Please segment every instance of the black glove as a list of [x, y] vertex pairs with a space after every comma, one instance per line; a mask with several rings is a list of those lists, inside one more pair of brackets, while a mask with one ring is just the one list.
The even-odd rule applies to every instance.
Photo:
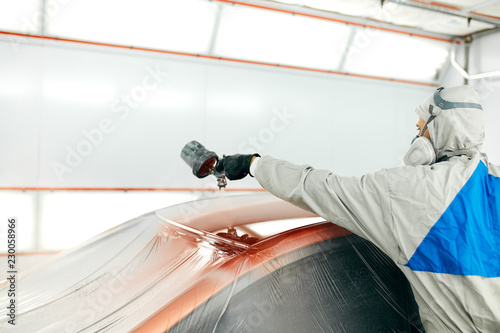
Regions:
[[247, 155], [239, 154], [234, 155], [224, 156], [223, 159], [218, 162], [215, 169], [218, 173], [224, 171], [226, 176], [229, 180], [238, 180], [244, 178], [249, 172], [251, 162], [254, 156], [260, 157], [260, 154]]

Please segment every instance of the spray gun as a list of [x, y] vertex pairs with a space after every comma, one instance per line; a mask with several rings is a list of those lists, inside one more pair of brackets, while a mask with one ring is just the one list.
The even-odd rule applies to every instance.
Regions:
[[227, 181], [225, 175], [224, 170], [216, 171], [216, 168], [219, 158], [216, 153], [208, 150], [200, 143], [193, 140], [185, 145], [181, 152], [181, 157], [192, 169], [194, 175], [198, 178], [203, 178], [212, 174], [217, 178], [217, 183], [219, 190], [227, 185]]

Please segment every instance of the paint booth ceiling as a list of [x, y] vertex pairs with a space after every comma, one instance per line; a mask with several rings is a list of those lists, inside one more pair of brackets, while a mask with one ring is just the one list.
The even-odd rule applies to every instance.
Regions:
[[465, 37], [497, 31], [500, 24], [500, 0], [444, 0], [434, 1], [412, 0], [212, 0], [28, 0], [21, 2], [0, 1], [0, 37], [14, 47], [26, 42], [74, 44], [118, 48], [127, 52], [147, 51], [180, 56], [296, 70], [305, 70], [322, 73], [437, 85], [445, 75], [456, 52], [460, 52]]
[[291, 5], [298, 9], [310, 10], [327, 15], [332, 14], [347, 16], [369, 22], [378, 22], [406, 28], [416, 29], [432, 33], [461, 37], [487, 30], [498, 28], [500, 24], [500, 0], [450, 0], [436, 1], [414, 0], [359, 0], [355, 1], [349, 0], [286, 0], [274, 1], [265, 1], [269, 3]]

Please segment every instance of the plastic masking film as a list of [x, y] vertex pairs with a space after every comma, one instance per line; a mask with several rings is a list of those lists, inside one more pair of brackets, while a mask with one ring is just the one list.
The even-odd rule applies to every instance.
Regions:
[[[116, 227], [72, 249], [65, 251], [19, 275], [16, 326], [9, 325], [6, 306], [0, 308], [0, 332], [288, 332], [422, 332], [417, 309], [407, 282], [395, 265], [372, 244], [331, 223], [264, 193], [240, 196], [225, 196], [173, 206], [141, 216]], [[0, 295], [7, 295], [8, 284], [5, 280], [0, 286]], [[265, 223], [268, 229], [274, 224], [274, 233], [265, 232], [266, 228], [258, 228]]]

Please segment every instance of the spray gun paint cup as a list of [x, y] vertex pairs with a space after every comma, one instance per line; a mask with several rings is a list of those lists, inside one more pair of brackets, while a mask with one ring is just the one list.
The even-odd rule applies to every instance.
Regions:
[[181, 152], [181, 157], [192, 169], [193, 174], [198, 178], [203, 178], [211, 174], [215, 175], [217, 178], [219, 189], [226, 186], [227, 183], [225, 177], [224, 171], [217, 172], [215, 168], [219, 159], [216, 153], [207, 149], [200, 143], [194, 140], [185, 145]]

